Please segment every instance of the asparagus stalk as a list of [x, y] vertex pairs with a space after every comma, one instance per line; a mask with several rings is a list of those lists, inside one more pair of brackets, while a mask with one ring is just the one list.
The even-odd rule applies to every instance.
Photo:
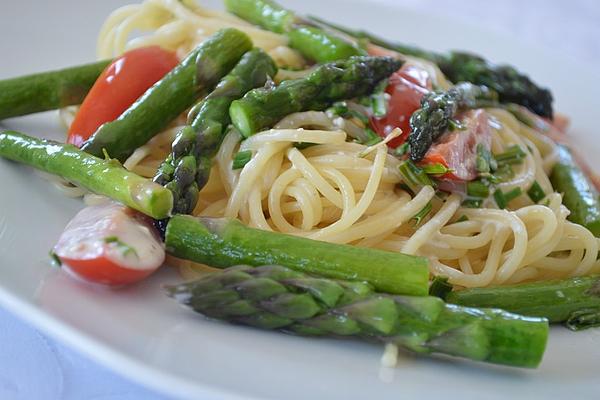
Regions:
[[294, 13], [269, 0], [224, 0], [227, 10], [248, 21], [269, 30], [288, 35], [290, 47], [295, 48], [306, 57], [319, 63], [334, 61], [347, 58], [351, 56], [366, 55], [365, 51], [352, 42], [329, 30], [325, 30], [318, 27], [307, 25], [307, 21], [299, 17]]
[[470, 307], [495, 307], [504, 309], [511, 312], [534, 317], [543, 317], [554, 323], [563, 322], [572, 330], [578, 330], [596, 326], [600, 326], [600, 276], [591, 276], [589, 277], [577, 277], [561, 280], [546, 281], [498, 287], [465, 289], [451, 292], [446, 298], [447, 302]]
[[281, 264], [293, 269], [337, 279], [345, 279], [367, 281], [379, 290], [399, 294], [426, 295], [428, 290], [428, 263], [424, 258], [372, 249], [329, 243], [278, 233], [249, 228], [236, 220], [221, 218], [195, 218], [188, 216], [177, 215], [170, 219], [166, 229], [165, 241], [168, 252], [174, 256], [220, 268], [241, 264], [258, 266], [268, 264]]
[[102, 125], [82, 147], [85, 151], [100, 157], [105, 149], [112, 158], [123, 161], [138, 147], [144, 144], [156, 134], [162, 130], [174, 119], [193, 104], [197, 99], [213, 89], [218, 82], [239, 60], [244, 53], [250, 49], [252, 45], [248, 36], [238, 30], [229, 28], [221, 30], [198, 46], [175, 68], [153, 86], [118, 118], [114, 121]]
[[282, 118], [291, 113], [309, 110], [322, 110], [336, 101], [365, 95], [373, 91], [378, 82], [387, 77], [400, 68], [403, 62], [387, 57], [352, 57], [345, 60], [322, 65], [305, 78], [285, 81], [276, 87], [255, 89], [247, 93], [243, 98], [232, 103], [230, 109], [230, 114], [232, 122], [244, 137], [248, 137], [265, 128], [273, 125]]
[[8, 118], [60, 108], [81, 103], [105, 67], [109, 64], [111, 60], [104, 60], [98, 62], [64, 69], [14, 78], [0, 81], [0, 120]]
[[440, 298], [390, 295], [375, 292], [367, 283], [339, 281], [314, 277], [275, 265], [257, 267], [239, 266], [206, 276], [196, 281], [168, 287], [168, 295], [208, 317], [266, 329], [275, 329], [310, 336], [354, 337], [399, 345], [407, 350], [422, 354], [439, 353], [481, 361], [520, 367], [536, 367], [541, 361], [548, 335], [548, 324], [545, 319], [524, 317], [496, 309], [477, 309], [445, 304]]
[[423, 50], [416, 47], [399, 43], [392, 43], [367, 32], [359, 30], [353, 30], [327, 22], [315, 17], [311, 17], [312, 21], [318, 24], [324, 25], [358, 39], [366, 40], [374, 44], [403, 54], [427, 59], [437, 64], [448, 79], [456, 83], [465, 81], [478, 85], [484, 85], [497, 92], [502, 103], [515, 103], [524, 106], [533, 112], [543, 117], [552, 118], [553, 114], [552, 104], [553, 100], [552, 94], [548, 89], [538, 86], [528, 77], [511, 66], [505, 65], [496, 65], [475, 54], [456, 51], [452, 51], [446, 54], [440, 54]]
[[88, 154], [69, 144], [62, 144], [47, 140], [35, 138], [13, 131], [0, 132], [0, 156], [15, 161], [26, 164], [43, 171], [56, 175], [96, 193], [109, 197], [154, 218], [165, 218], [169, 216], [171, 211], [173, 202], [171, 192], [159, 185], [126, 170], [116, 160], [104, 160]]
[[557, 162], [553, 168], [550, 178], [552, 185], [556, 191], [563, 193], [563, 203], [571, 212], [567, 219], [573, 222], [584, 226], [592, 232], [596, 237], [600, 236], [600, 196], [597, 190], [586, 174], [579, 167], [568, 149], [562, 145], [557, 148], [559, 156]]
[[410, 157], [412, 161], [417, 162], [423, 158], [433, 143], [447, 130], [459, 111], [478, 107], [484, 102], [494, 103], [496, 94], [483, 86], [477, 86], [465, 82], [457, 85], [446, 92], [431, 92], [424, 96], [421, 102], [421, 108], [413, 113], [410, 119], [411, 131], [408, 138], [408, 142], [410, 146]]
[[261, 49], [256, 48], [245, 54], [236, 65], [219, 83], [213, 92], [198, 104], [194, 108], [190, 114], [192, 120], [190, 125], [186, 126], [179, 131], [172, 147], [172, 152], [158, 170], [154, 181], [170, 189], [174, 196], [174, 213], [181, 213], [188, 214], [192, 212], [196, 204], [199, 192], [208, 180], [212, 163], [212, 158], [216, 153], [221, 143], [227, 126], [230, 122], [229, 113], [229, 107], [232, 101], [239, 98], [252, 88], [263, 86], [269, 77], [274, 76], [277, 69], [272, 59]]

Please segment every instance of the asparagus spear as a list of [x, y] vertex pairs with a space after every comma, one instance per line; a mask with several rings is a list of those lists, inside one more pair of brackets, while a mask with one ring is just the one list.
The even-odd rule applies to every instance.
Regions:
[[527, 316], [547, 318], [551, 322], [565, 322], [568, 327], [573, 330], [579, 330], [591, 327], [600, 326], [600, 276], [590, 276], [588, 277], [577, 277], [561, 280], [556, 280], [497, 287], [468, 289], [450, 292], [446, 298], [446, 302], [472, 307], [496, 307]]
[[349, 41], [330, 30], [326, 30], [313, 26], [309, 26], [306, 21], [273, 1], [267, 0], [224, 0], [227, 10], [252, 23], [274, 32], [286, 34], [290, 40], [289, 45], [299, 51], [306, 57], [319, 63], [334, 61], [347, 58], [351, 56], [366, 55], [366, 52], [354, 43]]
[[497, 92], [502, 103], [516, 103], [524, 106], [533, 112], [543, 117], [552, 118], [553, 114], [552, 104], [553, 100], [552, 94], [548, 89], [538, 86], [527, 76], [521, 73], [513, 67], [506, 65], [494, 65], [478, 55], [456, 51], [452, 51], [446, 54], [440, 54], [423, 50], [416, 47], [399, 43], [393, 43], [367, 32], [359, 30], [352, 30], [320, 19], [316, 17], [310, 17], [311, 21], [347, 34], [355, 38], [369, 41], [374, 44], [403, 54], [427, 59], [437, 64], [448, 79], [456, 83], [466, 81], [474, 84], [487, 86]]
[[423, 354], [440, 353], [476, 360], [521, 367], [536, 367], [541, 360], [545, 348], [549, 326], [545, 319], [524, 317], [496, 309], [477, 309], [445, 304], [440, 298], [390, 295], [374, 292], [369, 284], [358, 282], [338, 281], [314, 277], [275, 265], [262, 266], [255, 268], [243, 265], [209, 275], [193, 282], [168, 287], [168, 295], [208, 317], [266, 329], [274, 329], [311, 336], [355, 337], [398, 345], [410, 351]]
[[229, 107], [232, 101], [242, 96], [250, 89], [264, 85], [268, 78], [275, 75], [277, 69], [272, 59], [261, 49], [255, 48], [244, 55], [233, 69], [222, 79], [213, 92], [198, 104], [190, 114], [192, 118], [191, 124], [181, 129], [178, 133], [173, 145], [172, 152], [161, 166], [156, 175], [154, 181], [170, 189], [174, 196], [174, 213], [191, 213], [196, 205], [198, 193], [207, 182], [212, 164], [212, 158], [219, 148], [224, 135], [226, 126], [230, 123], [229, 112]]
[[167, 251], [174, 256], [220, 268], [229, 267], [241, 263], [255, 266], [267, 264], [282, 264], [287, 267], [336, 279], [346, 279], [366, 281], [379, 290], [400, 294], [426, 295], [428, 290], [428, 263], [424, 258], [373, 249], [329, 243], [278, 233], [249, 228], [236, 220], [221, 218], [195, 218], [188, 216], [175, 215], [167, 224], [165, 240]]
[[15, 131], [0, 132], [0, 156], [15, 161], [26, 164], [43, 171], [60, 176], [89, 190], [111, 198], [154, 218], [165, 218], [170, 215], [173, 202], [171, 192], [155, 183], [126, 170], [115, 160], [104, 160], [88, 154], [69, 144], [62, 144], [55, 142], [31, 137]]
[[104, 148], [112, 158], [123, 161], [138, 147], [144, 144], [202, 96], [214, 88], [217, 83], [239, 60], [244, 53], [250, 49], [252, 45], [248, 36], [238, 30], [229, 28], [221, 30], [198, 46], [175, 68], [153, 86], [116, 120], [102, 125], [81, 148], [95, 156], [101, 156]]
[[430, 147], [449, 127], [459, 111], [476, 108], [484, 102], [494, 103], [496, 94], [483, 86], [478, 86], [464, 82], [453, 87], [446, 92], [430, 92], [423, 97], [420, 109], [414, 112], [410, 119], [411, 131], [407, 140], [410, 145], [410, 157], [412, 161], [417, 162], [423, 158]]
[[271, 126], [285, 116], [292, 113], [309, 110], [322, 110], [336, 101], [361, 96], [372, 92], [379, 81], [386, 78], [401, 67], [402, 62], [388, 57], [362, 57], [358, 56], [332, 63], [322, 65], [305, 78], [285, 81], [276, 87], [255, 89], [247, 93], [243, 98], [232, 103], [230, 109], [231, 120], [238, 130], [246, 137], [250, 136], [264, 128]]
[[104, 60], [98, 62], [64, 69], [14, 78], [0, 81], [0, 120], [7, 118], [56, 109], [67, 106], [81, 103], [105, 67], [109, 64], [111, 60]]
[[552, 185], [556, 191], [563, 193], [563, 203], [571, 212], [567, 219], [573, 222], [584, 226], [592, 232], [596, 237], [600, 236], [600, 196], [594, 185], [583, 171], [579, 167], [568, 149], [562, 145], [558, 147], [559, 156], [557, 162], [553, 168], [550, 178]]

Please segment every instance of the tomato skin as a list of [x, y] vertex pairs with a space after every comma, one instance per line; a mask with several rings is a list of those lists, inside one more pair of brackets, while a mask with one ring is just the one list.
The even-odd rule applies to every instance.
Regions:
[[154, 272], [154, 270], [138, 270], [122, 267], [104, 256], [93, 259], [74, 259], [63, 257], [59, 257], [64, 268], [73, 275], [86, 281], [113, 286], [119, 286], [134, 283], [142, 280]]
[[148, 89], [176, 66], [180, 62], [174, 52], [168, 51], [156, 46], [149, 46], [136, 49], [127, 52], [113, 61], [101, 74], [84, 100], [68, 132], [67, 142], [79, 147], [104, 123], [112, 121], [118, 117]]
[[392, 148], [396, 148], [405, 142], [410, 132], [410, 117], [420, 106], [422, 97], [431, 90], [431, 80], [426, 71], [414, 65], [405, 64], [402, 68], [391, 76], [386, 91], [390, 96], [388, 107], [388, 113], [382, 118], [371, 117], [370, 122], [373, 129], [378, 135], [384, 138], [395, 128], [400, 128], [402, 131], [402, 135], [390, 141], [387, 145]]

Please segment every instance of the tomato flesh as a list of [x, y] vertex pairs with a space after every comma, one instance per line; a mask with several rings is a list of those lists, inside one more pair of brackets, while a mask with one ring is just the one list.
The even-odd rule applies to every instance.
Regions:
[[80, 212], [69, 222], [53, 251], [68, 272], [79, 278], [90, 282], [108, 285], [121, 285], [133, 283], [145, 278], [157, 269], [164, 262], [165, 256], [164, 246], [150, 219], [116, 202], [87, 207]]
[[371, 126], [378, 135], [385, 138], [394, 128], [399, 128], [403, 131], [400, 136], [388, 142], [388, 146], [392, 148], [396, 148], [405, 142], [410, 132], [410, 117], [420, 106], [423, 96], [431, 90], [431, 80], [427, 72], [417, 66], [405, 64], [402, 68], [391, 76], [386, 91], [390, 96], [387, 114], [381, 118], [372, 117], [370, 120]]
[[156, 46], [151, 46], [132, 50], [125, 53], [110, 64], [101, 74], [84, 100], [73, 122], [69, 128], [67, 142], [79, 147], [103, 124], [114, 120], [118, 117], [142, 95], [148, 89], [163, 77], [177, 65], [179, 61], [174, 52], [168, 51]]

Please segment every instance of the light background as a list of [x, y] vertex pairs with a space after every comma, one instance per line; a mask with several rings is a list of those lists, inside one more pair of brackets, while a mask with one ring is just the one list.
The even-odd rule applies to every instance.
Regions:
[[[47, 337], [26, 324], [17, 316], [0, 309], [0, 399], [96, 399], [100, 400], [161, 399], [165, 397], [130, 382], [81, 355]], [[450, 1], [430, 0], [371, 0], [383, 3], [391, 3], [429, 13], [433, 13], [456, 19], [460, 22], [479, 26], [514, 38], [529, 45], [541, 47], [597, 69], [600, 65], [600, 2], [593, 0], [503, 0], [494, 2], [475, 0]], [[16, 18], [36, 11], [40, 3], [31, 1], [17, 2], [9, 5], [2, 0], [2, 12], [14, 13]], [[26, 35], [11, 49], [1, 49], [5, 56], [13, 51], [22, 51]], [[83, 46], [73, 37], [73, 47]], [[26, 72], [35, 71], [34, 66], [28, 66]], [[52, 2], [45, 2], [44, 7], [48, 7]]]

